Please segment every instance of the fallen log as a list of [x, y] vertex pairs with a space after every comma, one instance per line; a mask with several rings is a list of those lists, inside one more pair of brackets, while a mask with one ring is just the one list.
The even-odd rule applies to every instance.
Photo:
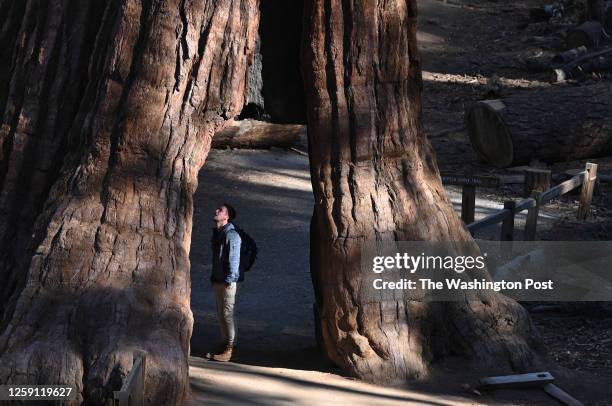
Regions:
[[218, 149], [233, 148], [260, 149], [273, 147], [288, 148], [298, 145], [303, 144], [306, 137], [306, 126], [294, 124], [276, 124], [248, 119], [238, 121], [234, 120], [230, 121], [223, 130], [214, 135], [212, 143], [212, 148]]
[[466, 120], [469, 136], [473, 147], [480, 158], [492, 165], [501, 168], [527, 164], [534, 158], [546, 163], [604, 156], [612, 153], [612, 85], [608, 83], [601, 83], [596, 85], [580, 87], [559, 87], [540, 89], [535, 92], [515, 94], [502, 100], [490, 100], [478, 102], [469, 107], [466, 113]]
[[612, 49], [608, 48], [606, 50], [592, 54], [589, 54], [582, 57], [561, 67], [554, 69], [551, 78], [551, 82], [556, 83], [564, 82], [569, 79], [580, 79], [592, 73], [603, 73], [612, 70]]
[[558, 54], [553, 57], [552, 61], [556, 63], [568, 63], [576, 60], [580, 57], [588, 53], [588, 49], [584, 46], [579, 46], [579, 47], [568, 50], [564, 52]]

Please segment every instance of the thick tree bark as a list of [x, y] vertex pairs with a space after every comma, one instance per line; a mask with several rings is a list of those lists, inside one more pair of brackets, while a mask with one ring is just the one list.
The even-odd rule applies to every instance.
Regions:
[[541, 89], [534, 93], [519, 93], [503, 99], [478, 102], [469, 108], [466, 114], [467, 127], [473, 147], [481, 158], [492, 165], [499, 167], [527, 164], [531, 159], [536, 158], [544, 162], [551, 162], [599, 157], [612, 154], [612, 87], [607, 82], [591, 86]]
[[147, 350], [146, 399], [149, 404], [179, 404], [188, 390], [188, 357], [191, 332], [189, 253], [191, 234], [192, 196], [197, 184], [197, 174], [209, 150], [212, 135], [243, 107], [246, 70], [253, 51], [259, 15], [257, 0], [170, 0], [72, 1], [0, 0], [0, 113], [2, 117], [0, 139], [0, 382], [15, 384], [60, 384], [73, 386], [87, 404], [111, 403], [112, 390], [117, 390], [131, 367], [133, 349]]
[[533, 332], [529, 317], [520, 305], [500, 295], [479, 295], [463, 302], [427, 303], [408, 301], [365, 302], [359, 292], [364, 276], [360, 270], [361, 243], [370, 240], [456, 241], [473, 253], [476, 248], [470, 236], [455, 213], [442, 185], [432, 149], [425, 136], [421, 123], [421, 69], [416, 46], [416, 0], [376, 2], [367, 1], [309, 0], [306, 5], [303, 68], [307, 95], [309, 142], [312, 180], [315, 197], [311, 244], [311, 270], [317, 298], [323, 343], [329, 358], [352, 374], [372, 381], [389, 383], [427, 375], [431, 361], [453, 354], [462, 354], [487, 364], [524, 368], [531, 360], [530, 338]]

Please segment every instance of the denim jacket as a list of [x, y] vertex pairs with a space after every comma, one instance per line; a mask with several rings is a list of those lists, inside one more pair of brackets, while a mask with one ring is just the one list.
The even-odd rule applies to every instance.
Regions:
[[212, 269], [211, 282], [216, 283], [225, 283], [240, 282], [245, 278], [240, 270], [240, 259], [241, 239], [238, 233], [235, 229], [233, 223], [227, 223], [221, 230], [214, 228], [211, 240], [212, 256]]

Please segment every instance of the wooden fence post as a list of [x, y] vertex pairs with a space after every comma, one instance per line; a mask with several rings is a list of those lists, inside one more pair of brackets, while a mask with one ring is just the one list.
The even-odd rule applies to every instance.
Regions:
[[516, 202], [512, 200], [504, 202], [504, 209], [509, 211], [510, 215], [505, 218], [502, 223], [500, 241], [513, 241], [514, 237], [513, 238], [514, 233], [515, 219], [515, 212]]
[[140, 374], [137, 387], [135, 391], [134, 401], [134, 405], [144, 406], [145, 402], [146, 386], [145, 387], [146, 375], [146, 352], [141, 350], [136, 350], [134, 356], [134, 362], [136, 362], [139, 358], [141, 362], [140, 370]]
[[119, 406], [143, 406], [145, 402], [145, 396], [146, 388], [145, 384], [146, 374], [146, 352], [142, 350], [134, 350], [132, 369], [128, 375], [120, 390], [114, 392], [114, 405]]
[[586, 172], [584, 181], [582, 185], [579, 205], [577, 218], [580, 220], [586, 220], [590, 215], [591, 210], [590, 210], [594, 188], [597, 177], [597, 169], [598, 165], [593, 163], [586, 163]]
[[535, 207], [528, 209], [527, 219], [526, 221], [524, 233], [524, 241], [534, 241], [535, 239], [537, 224], [539, 213], [540, 208], [542, 201], [542, 195], [543, 193], [539, 191], [535, 191], [532, 195], [535, 201]]
[[462, 188], [462, 206], [461, 217], [466, 225], [474, 222], [475, 216], [475, 207], [476, 191], [476, 187], [472, 185], [464, 185]]
[[499, 246], [501, 255], [505, 258], [509, 260], [512, 258], [514, 234], [515, 221], [516, 209], [516, 202], [512, 200], [504, 201], [504, 210], [510, 211], [508, 215], [504, 218], [502, 222], [500, 240]]

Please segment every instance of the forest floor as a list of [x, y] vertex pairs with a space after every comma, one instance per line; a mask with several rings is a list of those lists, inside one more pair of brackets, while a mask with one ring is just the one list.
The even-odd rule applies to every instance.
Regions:
[[[538, 72], [528, 69], [525, 62], [528, 57], [540, 54], [552, 54], [562, 49], [563, 37], [572, 18], [553, 23], [532, 21], [529, 10], [552, 2], [544, 0], [523, 0], [510, 3], [492, 0], [427, 0], [419, 2], [420, 23], [418, 36], [423, 65], [423, 119], [426, 131], [436, 152], [440, 172], [473, 175], [516, 175], [514, 168], [498, 169], [480, 161], [474, 152], [464, 126], [464, 113], [469, 105], [480, 100], [503, 97], [518, 92], [533, 92], [540, 88], [552, 86], [547, 82], [551, 71]], [[578, 194], [570, 193], [546, 206], [546, 212], [562, 219], [553, 227], [538, 235], [541, 240], [557, 240], [569, 230], [584, 239], [612, 240], [612, 186], [608, 183], [600, 183], [594, 198], [593, 218], [586, 222], [575, 221]], [[496, 190], [480, 189], [479, 196], [501, 203], [506, 199], [516, 199], [522, 195], [522, 184], [507, 184]], [[552, 164], [535, 163], [537, 166], [552, 170], [553, 181], [559, 181], [567, 170], [584, 170], [586, 159]], [[598, 172], [605, 175], [612, 173], [612, 157], [588, 160], [599, 165]], [[588, 81], [602, 80], [596, 76]]]
[[[315, 348], [312, 308], [313, 295], [308, 266], [309, 224], [313, 204], [307, 158], [288, 151], [213, 151], [200, 175], [200, 186], [196, 192], [192, 246], [192, 306], [195, 322], [192, 344], [191, 375], [192, 403], [223, 404], [400, 404], [440, 405], [471, 404], [502, 405], [557, 405], [539, 390], [497, 391], [478, 395], [466, 389], [491, 371], [455, 375], [451, 369], [424, 382], [400, 388], [382, 388], [343, 377], [340, 371], [324, 360]], [[465, 108], [472, 102], [496, 95], [503, 95], [547, 86], [547, 74], [528, 71], [523, 59], [538, 52], [549, 52], [557, 47], [562, 37], [562, 28], [546, 23], [531, 23], [528, 9], [548, 3], [542, 0], [526, 0], [514, 2], [470, 0], [419, 0], [420, 14], [419, 40], [424, 69], [424, 124], [435, 148], [441, 171], [468, 174], [517, 174], [513, 171], [494, 169], [479, 162], [462, 127]], [[548, 369], [558, 378], [559, 386], [589, 405], [612, 406], [612, 315], [594, 312], [591, 307], [532, 306], [532, 315], [549, 355]], [[213, 295], [209, 285], [210, 263], [209, 241], [214, 207], [224, 201], [230, 201], [239, 211], [237, 222], [257, 240], [260, 252], [255, 268], [240, 288], [237, 305], [239, 332], [239, 347], [235, 362], [222, 365], [201, 358], [219, 342]], [[549, 240], [575, 238], [589, 240], [612, 240], [612, 188], [602, 183], [594, 199], [594, 217], [586, 222], [576, 221], [577, 196], [569, 194], [547, 206], [542, 214], [542, 227], [538, 229], [538, 239]], [[478, 216], [503, 205], [505, 199], [521, 197], [521, 184], [493, 190], [478, 190]], [[550, 165], [555, 180], [566, 170], [584, 168], [585, 160]], [[612, 159], [597, 159], [600, 173], [612, 173]], [[447, 188], [457, 210], [460, 202], [459, 188]], [[495, 75], [501, 85], [491, 89], [489, 78]], [[496, 234], [490, 230], [477, 237], [488, 239]]]
[[[550, 71], [535, 71], [527, 68], [526, 59], [538, 55], [550, 55], [563, 50], [563, 39], [567, 28], [577, 21], [577, 13], [568, 13], [563, 19], [547, 22], [535, 22], [530, 15], [530, 10], [552, 2], [540, 0], [524, 0], [515, 2], [462, 0], [445, 2], [435, 0], [419, 2], [420, 12], [419, 36], [424, 78], [423, 106], [424, 124], [436, 153], [441, 172], [477, 175], [517, 175], [513, 169], [497, 169], [478, 160], [464, 126], [464, 114], [467, 107], [475, 101], [502, 97], [519, 92], [533, 92], [540, 88], [549, 87]], [[587, 304], [572, 306], [531, 306], [544, 311], [533, 312], [532, 316], [542, 335], [550, 356], [560, 364], [572, 369], [591, 371], [598, 375], [612, 378], [612, 314], [599, 312]], [[541, 213], [550, 220], [542, 226], [538, 225], [538, 240], [612, 240], [612, 184], [603, 182], [598, 184], [593, 202], [593, 216], [585, 222], [576, 220], [579, 193], [570, 193], [546, 205]], [[502, 205], [504, 200], [521, 198], [523, 184], [509, 184], [495, 190], [478, 188], [478, 197]], [[566, 170], [584, 170], [586, 160], [577, 160], [546, 165], [539, 162], [535, 165], [551, 170], [554, 183], [561, 181]], [[598, 164], [598, 173], [609, 175], [612, 171], [612, 157], [588, 160]], [[594, 82], [609, 78], [594, 76], [585, 81]], [[476, 235], [481, 238], [489, 239], [489, 235]]]

